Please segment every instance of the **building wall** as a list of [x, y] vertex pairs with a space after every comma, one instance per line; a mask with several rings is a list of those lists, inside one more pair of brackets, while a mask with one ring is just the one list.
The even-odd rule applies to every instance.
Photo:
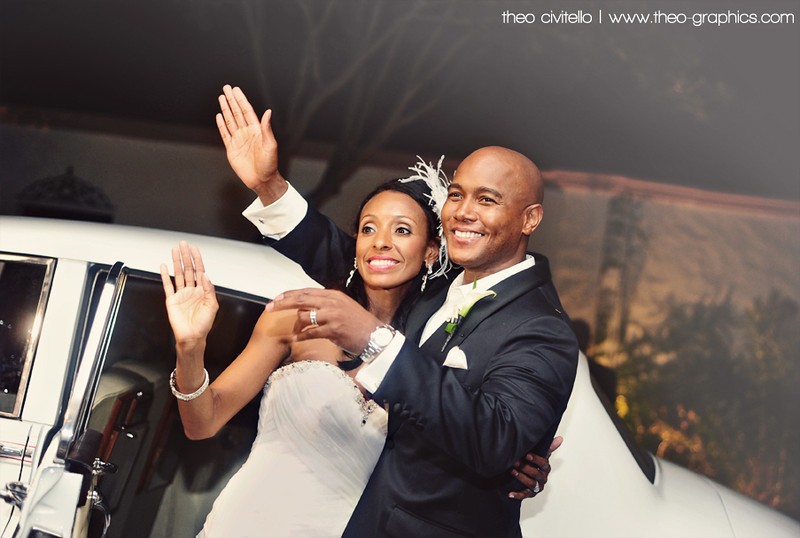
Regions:
[[[104, 190], [115, 207], [115, 223], [190, 232], [244, 240], [257, 240], [257, 234], [239, 213], [254, 199], [251, 192], [240, 183], [228, 166], [222, 145], [177, 142], [54, 128], [27, 127], [0, 122], [0, 214], [19, 214], [17, 194], [29, 184], [44, 178], [63, 174], [72, 165], [75, 174]], [[638, 320], [655, 319], [665, 298], [718, 298], [727, 292], [741, 305], [774, 289], [800, 302], [800, 209], [773, 211], [754, 198], [752, 208], [713, 205], [714, 196], [700, 203], [693, 199], [681, 199], [681, 193], [666, 197], [646, 193], [640, 188], [633, 193], [642, 205], [641, 226], [647, 238], [645, 263], [631, 308]], [[626, 189], [606, 178], [572, 181], [569, 172], [546, 172], [545, 218], [531, 240], [531, 248], [548, 256], [564, 302], [573, 317], [594, 320], [602, 259], [609, 201]], [[403, 166], [365, 166], [344, 186], [341, 194], [320, 209], [349, 231], [358, 202], [377, 184], [388, 178], [408, 175]], [[322, 173], [325, 163], [315, 158], [296, 158], [292, 164], [290, 179], [302, 193], [311, 190]], [[456, 163], [448, 160], [444, 165], [449, 175]]]

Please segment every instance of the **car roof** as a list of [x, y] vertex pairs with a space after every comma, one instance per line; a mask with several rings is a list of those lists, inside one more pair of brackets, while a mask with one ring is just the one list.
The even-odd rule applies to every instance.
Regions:
[[306, 287], [320, 287], [297, 264], [265, 245], [188, 233], [112, 224], [26, 217], [1, 216], [0, 221], [0, 252], [77, 260], [110, 265], [118, 261], [124, 262], [128, 268], [159, 274], [160, 264], [166, 263], [172, 273], [171, 248], [183, 239], [200, 248], [207, 273], [214, 285], [268, 298], [272, 298], [285, 290]]

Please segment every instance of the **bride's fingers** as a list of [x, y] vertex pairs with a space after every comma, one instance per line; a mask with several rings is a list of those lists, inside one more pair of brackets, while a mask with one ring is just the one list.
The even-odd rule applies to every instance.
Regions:
[[197, 280], [201, 281], [202, 277], [202, 273], [205, 273], [204, 265], [200, 251], [198, 247], [193, 244], [190, 248], [191, 257], [195, 270], [197, 274]]
[[183, 266], [181, 260], [180, 251], [178, 247], [173, 247], [171, 251], [173, 263], [175, 279], [175, 286], [176, 290], [180, 290], [184, 287]]
[[174, 295], [175, 291], [169, 274], [167, 264], [160, 264], [160, 273], [163, 287], [166, 297], [168, 298]]
[[186, 287], [195, 287], [195, 272], [191, 252], [188, 243], [185, 241], [181, 241], [179, 245], [181, 259], [183, 266], [183, 274]]

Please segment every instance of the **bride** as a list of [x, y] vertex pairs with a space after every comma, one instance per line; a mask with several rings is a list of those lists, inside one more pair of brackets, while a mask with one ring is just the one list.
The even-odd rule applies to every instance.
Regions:
[[[363, 490], [384, 444], [387, 415], [383, 409], [365, 398], [353, 379], [359, 364], [326, 339], [294, 342], [292, 338], [298, 318], [296, 312], [263, 312], [244, 351], [210, 384], [204, 365], [205, 344], [217, 310], [216, 296], [198, 249], [183, 242], [172, 251], [175, 281], [173, 286], [166, 264], [160, 267], [167, 309], [176, 342], [177, 362], [170, 384], [178, 402], [184, 431], [191, 440], [211, 437], [261, 391], [258, 433], [247, 460], [218, 496], [199, 537], [340, 536]], [[348, 296], [360, 303], [383, 322], [401, 329], [408, 311], [422, 292], [426, 279], [444, 272], [446, 256], [438, 235], [439, 217], [430, 195], [443, 180], [440, 170], [421, 163], [412, 177], [384, 183], [366, 197], [359, 210], [355, 266], [343, 287]], [[534, 455], [533, 464], [520, 464], [515, 471], [524, 486], [543, 485], [547, 479], [548, 461]], [[518, 500], [532, 495], [529, 489], [509, 494]]]
[[[356, 369], [346, 372], [337, 365], [351, 366], [339, 348], [327, 340], [291, 343], [296, 315], [264, 313], [258, 321], [249, 342], [241, 354], [209, 385], [203, 365], [204, 344], [218, 308], [213, 287], [206, 274], [199, 250], [183, 242], [172, 251], [175, 279], [174, 288], [164, 264], [161, 269], [169, 318], [176, 339], [177, 363], [172, 382], [186, 436], [194, 440], [212, 436], [262, 389], [258, 434], [247, 460], [218, 497], [200, 536], [301, 536], [340, 535], [378, 457], [385, 438], [386, 413], [364, 397], [351, 378]], [[396, 324], [420, 292], [422, 279], [438, 254], [437, 218], [422, 197], [429, 191], [421, 180], [407, 183], [396, 181], [381, 185], [362, 205], [357, 244], [358, 272], [348, 287], [363, 290], [368, 308], [385, 322]]]

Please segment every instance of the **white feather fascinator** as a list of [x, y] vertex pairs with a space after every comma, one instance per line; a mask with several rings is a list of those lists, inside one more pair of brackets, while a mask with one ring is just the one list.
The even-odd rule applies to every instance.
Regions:
[[430, 274], [430, 278], [443, 275], [449, 271], [452, 266], [447, 253], [446, 241], [444, 240], [441, 216], [442, 208], [446, 200], [450, 182], [441, 168], [444, 158], [443, 154], [435, 167], [431, 163], [427, 163], [417, 155], [418, 162], [408, 169], [414, 173], [406, 178], [399, 179], [400, 182], [423, 181], [431, 192], [425, 195], [438, 220], [437, 232], [439, 236], [440, 244], [438, 259], [438, 267]]

